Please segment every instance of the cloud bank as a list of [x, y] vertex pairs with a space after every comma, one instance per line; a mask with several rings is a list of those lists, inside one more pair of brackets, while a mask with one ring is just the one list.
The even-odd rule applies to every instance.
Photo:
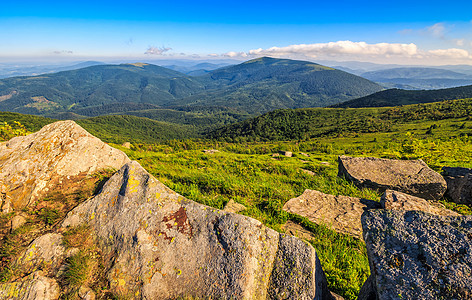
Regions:
[[156, 47], [150, 46], [144, 53], [144, 54], [151, 55], [164, 55], [164, 53], [169, 51], [173, 49], [172, 48], [166, 47]]
[[[414, 43], [405, 44], [401, 43], [385, 43], [369, 44], [365, 42], [341, 41], [336, 42], [292, 45], [284, 47], [273, 47], [265, 49], [260, 48], [251, 50], [247, 52], [229, 52], [222, 55], [226, 57], [241, 58], [267, 56], [297, 58], [320, 59], [349, 60], [358, 60], [378, 62], [392, 62], [411, 61], [438, 63], [442, 62], [446, 63], [455, 62], [472, 62], [472, 56], [467, 50], [455, 48], [428, 50], [422, 50]], [[438, 35], [442, 33], [442, 29], [439, 27], [432, 29]]]

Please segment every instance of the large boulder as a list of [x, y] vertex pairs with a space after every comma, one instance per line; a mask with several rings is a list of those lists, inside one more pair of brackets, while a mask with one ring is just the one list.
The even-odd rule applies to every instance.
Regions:
[[338, 232], [356, 237], [361, 239], [362, 234], [361, 215], [365, 210], [375, 208], [380, 208], [380, 203], [370, 200], [339, 195], [337, 196], [327, 194], [314, 190], [307, 190], [306, 189], [303, 194], [296, 198], [291, 199], [282, 207], [285, 211], [305, 217], [309, 220], [318, 224], [322, 224], [327, 225]]
[[65, 229], [85, 224], [91, 227], [99, 242], [103, 257], [107, 257], [105, 264], [111, 291], [118, 296], [147, 299], [172, 299], [183, 297], [234, 299], [331, 299], [326, 280], [314, 248], [298, 239], [267, 228], [258, 221], [248, 217], [211, 208], [189, 200], [171, 190], [149, 174], [136, 162], [130, 162], [123, 166], [105, 185], [97, 196], [83, 203], [70, 212], [61, 225]]
[[378, 190], [382, 192], [388, 189], [399, 191], [429, 200], [438, 199], [442, 197], [445, 192], [447, 187], [446, 182], [442, 176], [430, 168], [421, 160], [401, 160], [385, 159], [369, 157], [358, 157], [340, 156], [338, 159], [338, 175], [344, 177], [360, 187], [364, 187]]
[[[439, 216], [417, 211], [375, 210], [369, 210], [362, 215], [363, 234], [367, 248], [371, 273], [371, 278], [361, 290], [360, 299], [472, 299], [472, 216]], [[368, 297], [376, 294], [376, 298]]]
[[56, 186], [62, 186], [69, 182], [77, 182], [79, 178], [89, 175], [99, 170], [109, 168], [119, 169], [124, 164], [129, 161], [128, 157], [122, 152], [107, 145], [87, 132], [73, 121], [60, 121], [45, 126], [38, 132], [25, 136], [16, 137], [6, 142], [0, 143], [0, 211], [7, 212], [23, 208], [37, 200], [45, 193]]
[[447, 183], [447, 191], [446, 193], [454, 202], [462, 204], [472, 205], [472, 169], [468, 168], [452, 167], [443, 167], [444, 177]]
[[380, 204], [384, 209], [403, 210], [405, 211], [416, 210], [438, 215], [451, 216], [459, 216], [460, 214], [445, 208], [442, 204], [435, 202], [431, 202], [424, 199], [396, 191], [390, 190], [386, 190], [381, 197]]

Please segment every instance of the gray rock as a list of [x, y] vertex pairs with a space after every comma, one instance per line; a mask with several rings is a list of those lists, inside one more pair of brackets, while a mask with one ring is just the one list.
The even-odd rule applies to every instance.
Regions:
[[279, 151], [280, 154], [286, 157], [292, 157], [293, 155], [294, 154], [290, 151]]
[[35, 239], [21, 255], [17, 261], [17, 267], [20, 268], [23, 273], [29, 273], [35, 271], [40, 267], [50, 275], [54, 275], [59, 269], [65, 257], [65, 248], [63, 244], [63, 235], [56, 233], [48, 233]]
[[402, 160], [384, 159], [369, 157], [358, 157], [340, 156], [338, 159], [338, 176], [344, 177], [360, 187], [365, 187], [378, 190], [382, 192], [388, 189], [399, 191], [429, 200], [440, 199], [446, 191], [446, 183], [443, 177], [438, 173], [431, 169], [421, 160]]
[[433, 202], [428, 202], [427, 200], [396, 191], [390, 190], [386, 190], [381, 197], [380, 203], [383, 209], [403, 210], [405, 211], [416, 210], [438, 215], [451, 216], [459, 216], [460, 214], [445, 208], [442, 204]]
[[444, 177], [447, 183], [447, 190], [446, 194], [456, 203], [463, 204], [472, 205], [472, 169], [468, 168], [450, 167], [443, 167]]
[[[372, 284], [374, 291], [362, 288], [364, 293], [375, 293], [377, 299], [472, 299], [472, 216], [439, 216], [417, 211], [369, 210], [363, 214], [362, 219], [364, 239], [366, 243], [373, 283]], [[361, 294], [358, 299], [370, 299]]]
[[241, 204], [236, 202], [232, 199], [225, 205], [225, 206], [223, 210], [227, 212], [236, 213], [238, 213], [247, 209], [244, 205]]
[[15, 215], [12, 219], [10, 225], [10, 232], [12, 232], [14, 231], [26, 223], [27, 221], [25, 217], [21, 215]]
[[291, 199], [283, 205], [283, 210], [295, 214], [308, 218], [309, 220], [318, 224], [322, 224], [327, 225], [338, 232], [356, 237], [360, 239], [362, 235], [361, 214], [367, 209], [380, 208], [380, 204], [374, 201], [365, 199], [343, 196], [336, 196], [322, 193], [322, 192], [307, 189], [303, 194], [296, 198]]
[[206, 154], [214, 154], [220, 152], [219, 150], [213, 149], [206, 149], [202, 151]]
[[28, 276], [12, 283], [0, 283], [0, 299], [37, 300], [54, 300], [59, 298], [60, 294], [59, 286], [56, 280], [43, 276], [40, 271], [36, 271]]
[[130, 159], [122, 152], [107, 145], [87, 132], [73, 121], [60, 121], [45, 126], [38, 132], [25, 136], [16, 137], [6, 142], [0, 144], [0, 203], [4, 206], [10, 203], [14, 210], [20, 209], [39, 199], [41, 195], [51, 188], [52, 184], [57, 183], [63, 179], [73, 180], [76, 176], [91, 174], [101, 169], [110, 168], [118, 169]]
[[174, 299], [180, 297], [235, 299], [331, 299], [325, 278], [314, 249], [300, 240], [290, 236], [285, 236], [265, 227], [258, 221], [244, 216], [222, 211], [193, 202], [172, 191], [149, 174], [136, 162], [130, 162], [108, 180], [100, 194], [83, 203], [70, 212], [63, 223], [63, 227], [89, 224], [97, 235], [103, 256], [108, 258], [106, 267], [111, 291], [117, 295], [148, 299]]

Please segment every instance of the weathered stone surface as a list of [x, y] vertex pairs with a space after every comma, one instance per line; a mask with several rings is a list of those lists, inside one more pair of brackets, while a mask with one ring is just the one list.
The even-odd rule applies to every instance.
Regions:
[[442, 204], [438, 203], [430, 202], [424, 199], [396, 191], [390, 190], [386, 190], [381, 197], [380, 203], [383, 209], [402, 210], [407, 211], [416, 210], [438, 215], [451, 216], [459, 216], [460, 214], [445, 208]]
[[0, 283], [0, 299], [42, 300], [53, 300], [58, 299], [60, 295], [60, 291], [59, 286], [56, 280], [50, 278], [44, 277], [40, 271], [37, 271], [18, 281], [10, 283]]
[[324, 224], [329, 226], [338, 232], [361, 238], [362, 234], [361, 215], [367, 209], [380, 208], [380, 204], [374, 201], [365, 199], [343, 196], [336, 196], [322, 193], [322, 192], [307, 189], [301, 196], [289, 200], [283, 207], [285, 211], [299, 215], [307, 218], [311, 221], [320, 224]]
[[286, 157], [292, 157], [293, 155], [294, 154], [290, 151], [279, 151], [280, 154]]
[[107, 145], [87, 132], [73, 121], [61, 121], [44, 126], [40, 131], [26, 136], [16, 137], [7, 142], [0, 143], [0, 205], [6, 205], [10, 202], [14, 209], [20, 209], [37, 200], [41, 194], [49, 189], [51, 184], [56, 180], [66, 179], [83, 174], [90, 174], [101, 169], [108, 168], [118, 169], [130, 159], [122, 152]]
[[247, 208], [243, 205], [234, 201], [232, 198], [225, 206], [223, 210], [227, 212], [236, 213], [246, 210]]
[[202, 151], [206, 154], [214, 154], [220, 152], [219, 150], [213, 149], [206, 149]]
[[129, 149], [131, 148], [131, 143], [130, 142], [126, 142], [122, 144], [122, 147]]
[[462, 204], [472, 205], [472, 169], [468, 168], [450, 167], [442, 167], [445, 174], [444, 177], [447, 183], [447, 194], [453, 201], [457, 203]]
[[438, 216], [416, 211], [374, 210], [369, 210], [362, 215], [363, 233], [367, 248], [373, 283], [377, 299], [431, 299], [472, 299], [472, 216]]
[[69, 213], [61, 226], [65, 227], [88, 223], [98, 237], [103, 257], [109, 257], [107, 268], [111, 289], [114, 293], [131, 298], [158, 299], [174, 299], [180, 297], [190, 297], [226, 299], [331, 299], [325, 278], [314, 249], [297, 238], [280, 234], [263, 226], [259, 221], [244, 216], [222, 211], [193, 202], [172, 191], [146, 172], [137, 162], [129, 162], [105, 184], [100, 194], [88, 200]]
[[33, 241], [21, 255], [17, 261], [18, 268], [20, 268], [23, 273], [29, 273], [35, 271], [41, 266], [42, 269], [54, 275], [59, 269], [63, 261], [64, 257], [65, 248], [63, 244], [63, 235], [56, 233], [50, 233], [43, 235]]
[[12, 219], [10, 225], [10, 232], [12, 232], [20, 227], [26, 223], [27, 221], [25, 217], [21, 215], [15, 215]]
[[369, 157], [358, 157], [340, 156], [338, 159], [338, 175], [342, 176], [351, 181], [358, 186], [376, 189], [383, 192], [387, 189], [395, 190], [419, 197], [429, 200], [441, 198], [446, 190], [446, 183], [443, 177], [438, 173], [431, 169], [421, 160], [402, 160], [384, 159]]

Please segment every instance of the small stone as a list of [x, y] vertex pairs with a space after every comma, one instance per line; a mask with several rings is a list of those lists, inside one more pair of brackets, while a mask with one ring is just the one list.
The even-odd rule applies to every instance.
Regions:
[[79, 298], [85, 300], [94, 300], [96, 299], [96, 295], [94, 291], [90, 288], [86, 286], [81, 286], [79, 289], [78, 294]]
[[293, 155], [293, 153], [289, 151], [279, 151], [280, 154], [286, 157], [292, 157]]
[[299, 153], [302, 155], [308, 157], [310, 157], [310, 155], [302, 152]]
[[226, 205], [223, 210], [227, 212], [236, 213], [246, 210], [247, 208], [243, 205], [234, 201], [232, 198]]
[[221, 151], [214, 149], [206, 149], [202, 151], [206, 154], [213, 154]]
[[130, 149], [131, 147], [131, 143], [130, 142], [126, 142], [121, 145], [121, 146], [125, 148]]
[[16, 215], [12, 218], [11, 223], [11, 227], [10, 231], [12, 232], [20, 227], [25, 224], [27, 220], [26, 219], [24, 216], [20, 215]]
[[307, 174], [312, 176], [317, 175], [312, 171], [304, 169], [300, 169], [303, 170], [301, 171]]

